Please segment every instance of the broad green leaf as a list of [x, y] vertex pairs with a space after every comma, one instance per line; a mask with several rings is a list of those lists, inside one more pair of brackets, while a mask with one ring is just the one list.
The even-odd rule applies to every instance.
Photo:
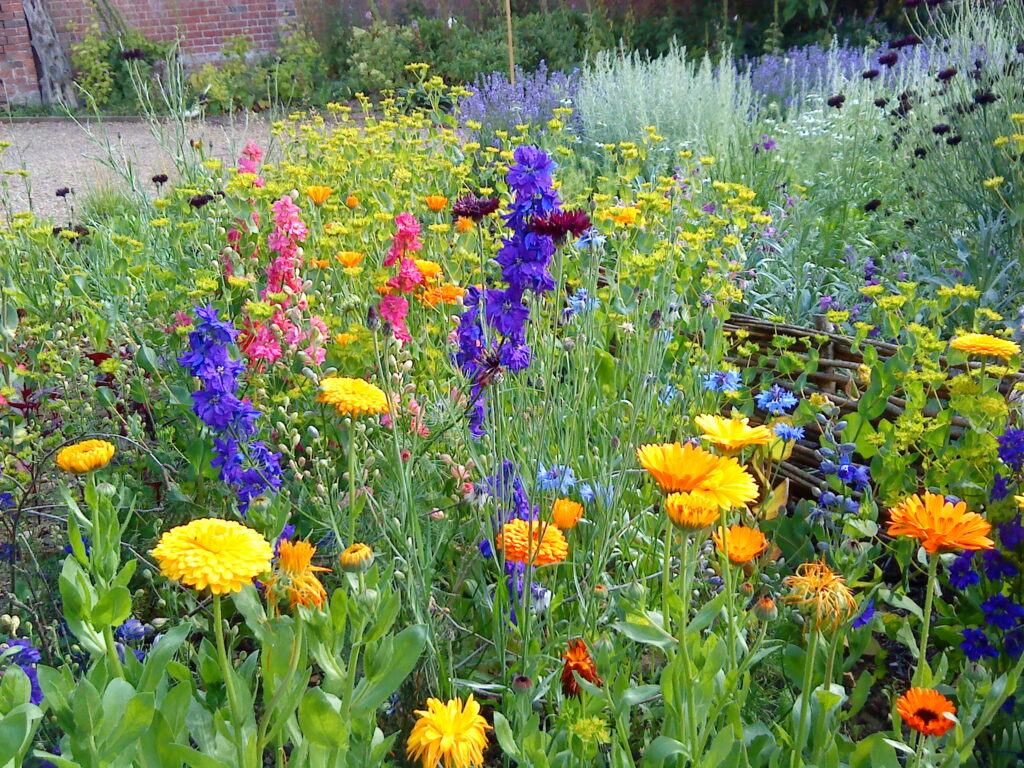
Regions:
[[351, 708], [352, 716], [358, 718], [372, 714], [399, 686], [410, 673], [416, 664], [426, 644], [427, 636], [426, 625], [418, 625], [409, 626], [392, 639], [390, 656], [372, 676], [368, 674], [359, 684], [353, 693]]

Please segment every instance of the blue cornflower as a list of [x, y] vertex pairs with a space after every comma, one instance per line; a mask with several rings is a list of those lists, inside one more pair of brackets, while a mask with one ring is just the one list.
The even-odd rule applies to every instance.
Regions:
[[762, 391], [756, 395], [755, 399], [758, 407], [775, 415], [787, 413], [797, 405], [798, 399], [790, 392], [778, 384], [774, 384], [770, 389]]
[[991, 643], [989, 639], [981, 629], [966, 629], [962, 631], [963, 641], [959, 646], [969, 660], [976, 662], [985, 657], [996, 658], [999, 656], [999, 652]]
[[594, 310], [600, 306], [600, 300], [596, 297], [592, 297], [587, 290], [583, 288], [579, 288], [568, 300], [568, 312], [571, 314], [580, 314]]
[[785, 441], [793, 441], [800, 440], [804, 438], [805, 431], [803, 427], [797, 427], [780, 422], [773, 425], [773, 431], [776, 437]]
[[1011, 600], [1005, 595], [997, 594], [984, 601], [980, 606], [985, 616], [986, 623], [999, 629], [1006, 631], [1013, 629], [1021, 618], [1024, 618], [1024, 608]]
[[589, 228], [572, 246], [577, 249], [582, 249], [593, 246], [599, 247], [604, 245], [607, 239], [605, 235], [600, 233], [594, 228]]
[[863, 603], [859, 615], [852, 621], [852, 628], [859, 628], [867, 625], [876, 614], [875, 603], [874, 599], [869, 599]]
[[13, 563], [17, 561], [18, 557], [18, 550], [15, 544], [10, 542], [0, 543], [0, 562]]
[[12, 494], [7, 492], [2, 492], [4, 493], [0, 493], [0, 509], [5, 509], [10, 508], [14, 506], [14, 500]]
[[135, 640], [142, 640], [145, 636], [145, 627], [140, 621], [134, 618], [129, 618], [116, 628], [115, 634], [117, 638], [127, 642]]
[[584, 482], [579, 484], [577, 491], [582, 501], [588, 504], [598, 500], [607, 508], [610, 508], [614, 499], [614, 488], [611, 486], [602, 486], [601, 484]]
[[1012, 428], [1008, 428], [1005, 433], [997, 438], [999, 458], [1014, 471], [1020, 472], [1024, 466], [1024, 430]]
[[670, 405], [680, 394], [680, 390], [671, 383], [666, 383], [659, 392], [658, 396], [659, 402], [663, 405]]
[[992, 581], [996, 581], [1006, 578], [1010, 578], [1014, 576], [1018, 573], [1018, 568], [998, 550], [987, 550], [982, 553], [982, 565], [986, 578]]
[[549, 469], [541, 462], [538, 467], [537, 478], [537, 488], [542, 491], [555, 491], [560, 494], [566, 494], [577, 482], [573, 469], [565, 465], [554, 465]]
[[980, 582], [980, 576], [978, 572], [973, 569], [973, 563], [974, 551], [964, 551], [954, 559], [948, 570], [949, 579], [950, 583], [954, 588], [962, 590]]
[[706, 390], [716, 392], [731, 392], [739, 390], [742, 386], [742, 380], [739, 372], [732, 370], [711, 372], [707, 374], [704, 380], [704, 386]]

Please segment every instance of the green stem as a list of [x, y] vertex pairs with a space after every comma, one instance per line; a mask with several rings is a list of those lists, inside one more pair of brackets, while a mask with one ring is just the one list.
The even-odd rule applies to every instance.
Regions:
[[220, 595], [214, 594], [212, 598], [214, 632], [218, 656], [225, 682], [229, 704], [229, 708], [234, 729], [239, 768], [244, 768], [247, 764], [243, 730], [243, 723], [236, 691], [234, 685], [234, 671], [231, 666], [228, 658], [224, 636], [223, 619], [221, 600]]
[[[349, 436], [348, 455], [349, 495], [348, 502], [349, 524], [348, 539], [344, 546], [352, 546], [355, 542], [356, 520], [356, 439], [355, 422], [351, 421], [349, 428]], [[338, 546], [342, 546], [340, 541]]]
[[809, 713], [811, 690], [818, 643], [818, 631], [816, 627], [811, 627], [808, 633], [808, 640], [809, 646], [806, 656], [801, 693], [800, 716], [797, 731], [797, 736], [794, 742], [791, 763], [791, 768], [800, 768], [802, 764], [802, 757]]
[[116, 650], [116, 643], [114, 638], [113, 629], [110, 625], [103, 628], [103, 634], [106, 653], [107, 658], [110, 664], [112, 672], [115, 677], [123, 677], [123, 673], [122, 664]]
[[[694, 565], [691, 561], [691, 537], [685, 530], [682, 535], [682, 556], [680, 570], [681, 591], [680, 596], [682, 607], [678, 637], [687, 685], [694, 686], [695, 674], [689, 650], [688, 624], [692, 591], [692, 578]], [[695, 749], [698, 741], [698, 733], [696, 711], [692, 697], [688, 695], [684, 704], [691, 751]], [[697, 754], [692, 751], [694, 762], [697, 763]]]
[[922, 628], [917, 667], [912, 682], [912, 686], [920, 686], [922, 682], [922, 673], [927, 666], [926, 659], [930, 628], [932, 608], [934, 596], [936, 576], [938, 561], [938, 554], [930, 556], [929, 562], [928, 579], [925, 603], [923, 611]]

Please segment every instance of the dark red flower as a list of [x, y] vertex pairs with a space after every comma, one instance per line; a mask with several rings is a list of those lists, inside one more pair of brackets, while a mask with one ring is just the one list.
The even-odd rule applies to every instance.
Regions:
[[489, 198], [478, 197], [474, 195], [466, 195], [455, 200], [452, 211], [453, 218], [467, 217], [477, 222], [498, 210], [500, 203], [499, 199], [495, 197]]
[[827, 101], [828, 107], [841, 108], [846, 99], [845, 95], [839, 94], [829, 98]]
[[948, 82], [956, 75], [958, 70], [954, 67], [950, 67], [942, 70], [937, 74], [937, 79], [942, 82]]
[[550, 236], [558, 244], [562, 243], [570, 233], [575, 237], [579, 237], [592, 225], [587, 213], [581, 209], [570, 209], [572, 210], [554, 211], [543, 217], [534, 217], [530, 223], [531, 230], [536, 234]]
[[596, 686], [600, 686], [604, 683], [598, 675], [596, 664], [589, 652], [585, 643], [582, 639], [577, 638], [569, 642], [566, 653], [562, 657], [565, 661], [561, 677], [563, 694], [567, 697], [580, 697], [581, 689], [573, 673], [574, 671], [583, 679]]
[[897, 63], [898, 59], [898, 54], [894, 51], [889, 51], [879, 57], [879, 62], [886, 66], [891, 67]]
[[862, 73], [862, 78], [870, 80], [876, 78], [880, 74], [879, 70], [871, 68], [867, 70]]

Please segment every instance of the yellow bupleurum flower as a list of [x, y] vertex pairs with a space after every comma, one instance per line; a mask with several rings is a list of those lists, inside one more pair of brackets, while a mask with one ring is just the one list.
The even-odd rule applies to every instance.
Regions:
[[552, 509], [552, 518], [555, 524], [561, 529], [565, 530], [573, 528], [583, 516], [584, 510], [583, 505], [568, 498], [559, 498], [554, 503]]
[[1021, 347], [1014, 342], [987, 334], [973, 333], [968, 333], [955, 337], [950, 343], [950, 347], [969, 354], [996, 357], [1006, 360], [1021, 353]]
[[690, 493], [672, 493], [665, 498], [665, 509], [672, 523], [687, 533], [693, 533], [708, 527], [717, 522], [720, 516], [719, 506], [715, 502], [704, 497], [700, 491]]
[[704, 499], [714, 503], [721, 508], [745, 506], [757, 498], [757, 486], [754, 479], [735, 458], [718, 456], [692, 444], [669, 443], [645, 445], [637, 449], [637, 456], [642, 467], [650, 473], [666, 493], [699, 491]]
[[107, 465], [115, 453], [115, 446], [109, 442], [103, 440], [91, 439], [64, 448], [59, 451], [55, 460], [60, 469], [76, 474], [84, 474]]
[[503, 550], [506, 561], [526, 564], [531, 562], [535, 566], [554, 564], [565, 560], [568, 553], [568, 544], [563, 534], [556, 525], [543, 523], [515, 518], [504, 525], [495, 542], [497, 548]]
[[316, 575], [319, 572], [330, 572], [329, 568], [312, 565], [312, 559], [318, 549], [308, 541], [291, 542], [283, 539], [278, 546], [278, 562], [271, 576], [265, 581], [266, 591], [270, 604], [275, 607], [280, 597], [286, 597], [292, 609], [299, 605], [322, 607], [326, 598], [326, 591]]
[[790, 587], [790, 594], [785, 598], [786, 602], [795, 605], [811, 622], [813, 627], [835, 629], [853, 617], [857, 608], [857, 602], [842, 576], [831, 570], [824, 560], [801, 564], [798, 568], [797, 574], [786, 577], [782, 583]]
[[696, 417], [695, 422], [702, 431], [705, 438], [718, 447], [726, 451], [735, 452], [748, 445], [759, 445], [766, 444], [772, 441], [773, 435], [772, 431], [763, 425], [753, 427], [748, 424], [749, 418], [726, 418], [718, 415], [704, 414]]
[[389, 409], [388, 401], [384, 392], [376, 386], [362, 379], [341, 377], [324, 378], [320, 383], [320, 392], [317, 397], [317, 401], [335, 406], [339, 414], [357, 417], [361, 415], [386, 413]]
[[461, 698], [452, 699], [446, 703], [434, 698], [427, 699], [427, 710], [417, 710], [418, 720], [414, 725], [407, 740], [406, 751], [409, 759], [421, 761], [422, 768], [435, 768], [443, 762], [444, 768], [469, 768], [473, 766], [483, 766], [484, 760], [483, 753], [487, 745], [487, 731], [492, 729], [480, 714], [480, 707], [471, 694], [463, 705]]
[[923, 497], [914, 494], [889, 510], [890, 518], [887, 531], [890, 536], [906, 536], [918, 539], [927, 552], [933, 554], [959, 550], [971, 550], [992, 549], [995, 543], [988, 537], [992, 525], [980, 515], [967, 510], [966, 502], [949, 503], [943, 495], [924, 492]]
[[365, 572], [371, 567], [374, 559], [374, 553], [372, 548], [368, 545], [364, 543], [354, 543], [345, 549], [339, 556], [339, 563], [344, 571], [352, 573]]
[[320, 185], [312, 185], [307, 187], [305, 191], [310, 200], [317, 205], [321, 205], [329, 198], [333, 191], [331, 187]]
[[741, 564], [746, 563], [760, 556], [770, 546], [764, 534], [759, 530], [740, 525], [734, 525], [727, 528], [721, 527], [711, 535], [719, 552], [727, 553], [728, 559], [735, 564]]
[[171, 529], [163, 534], [151, 554], [157, 560], [163, 575], [199, 591], [209, 588], [215, 596], [239, 591], [256, 577], [270, 570], [273, 548], [260, 533], [237, 522], [214, 518], [203, 518]]

